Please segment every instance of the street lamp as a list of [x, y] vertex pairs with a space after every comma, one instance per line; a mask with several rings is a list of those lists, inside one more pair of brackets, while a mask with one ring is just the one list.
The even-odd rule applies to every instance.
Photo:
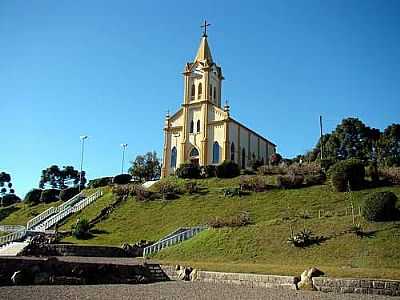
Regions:
[[81, 136], [80, 135], [81, 145], [81, 156], [80, 173], [79, 188], [79, 192], [81, 191], [82, 175], [83, 165], [84, 149], [84, 144], [85, 140], [89, 137], [85, 135]]
[[125, 173], [124, 172], [124, 159], [125, 151], [128, 146], [128, 144], [121, 144], [122, 150], [122, 161], [121, 170], [121, 174]]

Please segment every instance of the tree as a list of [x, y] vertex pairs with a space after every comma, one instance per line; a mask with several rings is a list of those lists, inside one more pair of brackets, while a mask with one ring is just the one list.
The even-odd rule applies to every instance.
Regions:
[[321, 142], [323, 146], [323, 159], [342, 160], [356, 158], [365, 161], [373, 159], [373, 146], [379, 138], [381, 133], [378, 129], [368, 127], [363, 122], [356, 118], [346, 118], [340, 123], [332, 133], [323, 135], [319, 140], [315, 148], [312, 152], [315, 159], [320, 158]]
[[[61, 170], [57, 165], [53, 165], [43, 170], [39, 184], [39, 188], [43, 189], [44, 188], [52, 188], [63, 189], [74, 186], [78, 185], [80, 178], [80, 172], [76, 170], [71, 166], [65, 166]], [[82, 180], [81, 185], [84, 186], [86, 182], [85, 173], [86, 172], [82, 171]]]
[[160, 162], [155, 151], [151, 152], [148, 152], [144, 155], [140, 155], [136, 156], [135, 160], [131, 162], [132, 166], [129, 168], [128, 172], [135, 178], [141, 181], [146, 180], [153, 180], [159, 177], [161, 172], [161, 167]]
[[379, 139], [374, 145], [375, 146], [377, 159], [380, 165], [387, 166], [400, 166], [400, 124], [392, 124], [386, 128], [382, 134]]
[[0, 202], [1, 206], [5, 205], [9, 205], [13, 203], [17, 202], [20, 200], [18, 196], [15, 195], [15, 190], [13, 189], [13, 185], [11, 181], [11, 175], [5, 172], [0, 172]]
[[271, 165], [277, 165], [282, 161], [282, 157], [279, 153], [275, 153], [271, 155], [270, 160]]

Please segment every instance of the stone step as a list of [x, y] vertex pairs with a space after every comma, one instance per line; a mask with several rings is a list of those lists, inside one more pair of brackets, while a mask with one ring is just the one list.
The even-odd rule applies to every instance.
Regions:
[[0, 250], [0, 256], [15, 256], [25, 248], [29, 243], [30, 242], [24, 241], [22, 242], [12, 242], [8, 244], [1, 247]]

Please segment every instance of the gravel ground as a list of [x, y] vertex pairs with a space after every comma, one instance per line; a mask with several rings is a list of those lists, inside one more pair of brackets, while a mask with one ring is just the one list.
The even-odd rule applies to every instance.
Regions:
[[145, 285], [108, 285], [64, 286], [22, 286], [0, 287], [0, 299], [16, 299], [20, 300], [27, 299], [31, 300], [38, 299], [55, 299], [59, 300], [66, 299], [170, 299], [257, 299], [277, 299], [281, 300], [290, 299], [304, 299], [317, 300], [337, 299], [341, 300], [348, 299], [363, 299], [367, 300], [371, 299], [382, 300], [382, 299], [399, 300], [400, 297], [392, 297], [365, 295], [347, 294], [336, 294], [313, 292], [304, 292], [282, 289], [250, 288], [233, 285], [198, 282], [165, 282]]

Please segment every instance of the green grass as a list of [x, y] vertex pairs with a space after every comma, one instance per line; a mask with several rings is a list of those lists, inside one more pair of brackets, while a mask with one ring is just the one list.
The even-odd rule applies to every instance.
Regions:
[[[114, 211], [110, 217], [95, 226], [97, 232], [92, 239], [78, 241], [70, 236], [65, 241], [83, 244], [112, 245], [120, 245], [125, 242], [132, 243], [142, 239], [156, 240], [182, 226], [202, 225], [212, 218], [234, 216], [243, 211], [250, 211], [253, 223], [245, 227], [235, 228], [211, 229], [188, 241], [161, 251], [154, 258], [166, 263], [186, 263], [203, 269], [214, 270], [298, 275], [308, 266], [317, 266], [332, 276], [395, 278], [400, 279], [400, 222], [368, 223], [357, 217], [356, 222], [362, 224], [364, 230], [371, 233], [370, 237], [360, 238], [350, 233], [344, 233], [352, 224], [352, 217], [345, 214], [345, 207], [350, 205], [344, 193], [332, 192], [328, 186], [317, 186], [293, 190], [273, 190], [261, 193], [254, 193], [241, 197], [223, 198], [221, 188], [238, 185], [238, 179], [210, 179], [197, 181], [208, 190], [200, 195], [183, 194], [179, 199], [170, 201], [157, 201], [142, 203], [130, 198]], [[310, 229], [317, 235], [327, 237], [326, 241], [305, 249], [295, 248], [285, 242], [290, 234], [287, 215], [302, 215], [305, 209], [310, 215], [309, 219], [299, 219], [294, 226], [296, 232], [305, 227]], [[400, 198], [400, 187], [387, 187], [353, 192], [355, 207], [360, 206], [363, 196], [374, 191], [391, 190]], [[107, 193], [104, 202], [111, 201], [112, 195]], [[323, 217], [317, 217], [320, 209]], [[179, 180], [178, 184], [183, 185], [185, 181]]]
[[46, 210], [52, 206], [56, 207], [62, 203], [62, 201], [57, 201], [59, 202], [54, 202], [46, 204], [44, 202], [34, 206], [31, 206], [22, 202], [12, 206], [0, 209], [0, 225], [26, 225], [27, 221]]
[[[103, 208], [115, 201], [110, 189], [111, 188], [107, 187], [102, 189], [105, 195], [99, 198], [84, 209], [78, 212], [67, 218], [65, 222], [59, 227], [59, 230], [70, 230], [72, 225], [76, 223], [77, 218], [90, 220], [97, 216]], [[95, 192], [95, 189], [89, 189], [85, 191], [85, 195], [89, 196]]]

